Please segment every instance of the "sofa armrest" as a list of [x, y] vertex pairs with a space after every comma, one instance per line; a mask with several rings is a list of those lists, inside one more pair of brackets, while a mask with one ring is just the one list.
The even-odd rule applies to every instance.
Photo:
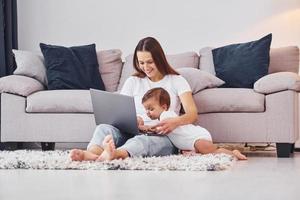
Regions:
[[291, 72], [277, 72], [279, 73], [275, 73], [269, 74], [261, 78], [255, 82], [254, 86], [254, 90], [259, 93], [266, 94], [268, 94], [286, 90], [293, 90], [299, 92], [300, 90], [300, 77], [298, 74]]
[[20, 75], [11, 75], [7, 76], [0, 78], [0, 92], [3, 93], [10, 93], [19, 95], [27, 97], [29, 95], [35, 92], [39, 91], [44, 90], [44, 86], [38, 81], [32, 78]]

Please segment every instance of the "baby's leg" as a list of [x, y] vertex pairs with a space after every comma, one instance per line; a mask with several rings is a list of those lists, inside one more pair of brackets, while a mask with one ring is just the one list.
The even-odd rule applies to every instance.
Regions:
[[247, 157], [240, 152], [241, 151], [235, 150], [231, 151], [223, 148], [219, 148], [210, 141], [202, 139], [200, 139], [196, 141], [194, 145], [196, 150], [196, 152], [204, 154], [213, 153], [223, 153], [228, 154], [234, 156], [239, 160], [247, 160]]

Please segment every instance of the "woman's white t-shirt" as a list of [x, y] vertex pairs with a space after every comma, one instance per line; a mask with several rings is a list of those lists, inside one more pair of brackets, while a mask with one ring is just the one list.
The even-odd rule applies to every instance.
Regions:
[[186, 92], [191, 92], [191, 89], [187, 81], [180, 75], [166, 75], [159, 81], [155, 82], [151, 81], [148, 77], [141, 78], [134, 76], [129, 77], [125, 82], [120, 93], [126, 95], [134, 97], [135, 104], [137, 115], [143, 117], [145, 125], [151, 125], [156, 124], [159, 120], [152, 120], [146, 115], [146, 111], [142, 104], [142, 98], [145, 93], [152, 88], [161, 87], [163, 88], [169, 93], [171, 102], [169, 110], [174, 111], [179, 116], [180, 106], [181, 102], [179, 98], [180, 95]]

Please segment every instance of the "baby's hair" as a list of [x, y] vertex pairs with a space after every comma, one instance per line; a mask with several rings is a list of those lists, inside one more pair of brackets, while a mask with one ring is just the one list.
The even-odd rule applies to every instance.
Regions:
[[149, 99], [151, 98], [155, 98], [159, 103], [162, 107], [162, 105], [167, 105], [167, 109], [169, 109], [170, 103], [170, 96], [168, 92], [164, 89], [160, 87], [156, 88], [154, 88], [147, 91], [144, 95], [142, 99], [142, 103], [143, 103]]

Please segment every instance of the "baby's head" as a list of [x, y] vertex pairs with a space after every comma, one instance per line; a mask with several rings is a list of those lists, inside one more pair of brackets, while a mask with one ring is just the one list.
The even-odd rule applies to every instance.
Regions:
[[165, 89], [161, 88], [153, 88], [146, 92], [142, 99], [142, 103], [145, 108], [147, 112], [147, 115], [152, 119], [159, 119], [160, 116], [162, 112], [168, 110], [170, 105], [170, 96], [168, 92]]

